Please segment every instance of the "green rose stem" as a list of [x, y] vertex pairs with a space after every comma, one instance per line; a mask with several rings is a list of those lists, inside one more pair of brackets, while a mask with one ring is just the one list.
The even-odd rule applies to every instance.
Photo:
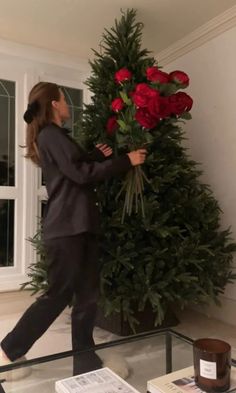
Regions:
[[121, 222], [124, 223], [124, 219], [126, 214], [131, 215], [134, 207], [136, 213], [138, 213], [139, 207], [139, 202], [140, 200], [141, 207], [142, 217], [145, 218], [145, 214], [143, 194], [144, 188], [144, 182], [150, 183], [140, 165], [131, 169], [128, 173], [121, 189], [117, 195], [116, 200], [118, 199], [123, 192], [125, 192], [125, 197], [123, 209]]

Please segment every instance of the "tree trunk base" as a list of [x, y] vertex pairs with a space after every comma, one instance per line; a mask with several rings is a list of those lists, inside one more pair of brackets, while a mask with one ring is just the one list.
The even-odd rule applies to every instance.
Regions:
[[[144, 311], [136, 311], [133, 316], [139, 321], [139, 324], [135, 326], [136, 333], [138, 333], [164, 328], [177, 326], [179, 324], [179, 320], [171, 309], [167, 311], [164, 319], [161, 325], [155, 326], [155, 316], [150, 306], [144, 309]], [[134, 333], [127, 321], [125, 321], [122, 313], [116, 313], [107, 317], [104, 316], [103, 310], [99, 307], [97, 314], [96, 322], [96, 326], [115, 334], [121, 336], [126, 336], [133, 335]]]

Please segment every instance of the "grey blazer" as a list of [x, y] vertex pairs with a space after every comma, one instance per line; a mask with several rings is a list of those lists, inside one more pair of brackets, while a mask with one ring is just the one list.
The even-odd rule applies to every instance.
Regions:
[[43, 233], [44, 239], [49, 239], [74, 235], [85, 232], [99, 233], [99, 212], [96, 200], [96, 195], [94, 188], [96, 183], [107, 179], [129, 170], [132, 166], [128, 156], [126, 155], [116, 158], [104, 160], [104, 156], [99, 149], [95, 149], [92, 154], [88, 154], [68, 135], [69, 131], [53, 123], [40, 130], [37, 140], [41, 165], [46, 185], [48, 195], [48, 199], [46, 209], [43, 220]]

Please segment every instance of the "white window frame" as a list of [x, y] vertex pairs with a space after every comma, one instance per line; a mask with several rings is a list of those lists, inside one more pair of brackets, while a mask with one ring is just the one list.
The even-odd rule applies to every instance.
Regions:
[[27, 236], [24, 213], [25, 195], [23, 184], [25, 183], [26, 172], [27, 170], [24, 158], [24, 150], [18, 146], [24, 145], [24, 125], [23, 118], [19, 115], [23, 113], [24, 103], [24, 99], [23, 101], [25, 86], [25, 74], [20, 70], [16, 71], [10, 64], [5, 67], [1, 67], [0, 79], [9, 80], [15, 82], [15, 186], [0, 186], [0, 198], [14, 200], [15, 204], [14, 209], [14, 266], [0, 267], [0, 291], [5, 289], [10, 289], [22, 278], [26, 259], [25, 257], [26, 249], [23, 244], [23, 239]]

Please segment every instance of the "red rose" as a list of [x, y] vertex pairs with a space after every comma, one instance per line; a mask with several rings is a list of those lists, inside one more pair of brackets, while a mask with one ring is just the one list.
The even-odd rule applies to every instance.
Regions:
[[174, 71], [169, 74], [170, 80], [171, 81], [178, 83], [185, 86], [186, 88], [189, 84], [189, 78], [187, 74], [181, 71], [177, 71], [179, 70], [175, 71]]
[[121, 98], [117, 98], [113, 100], [111, 104], [111, 107], [113, 111], [117, 112], [122, 110], [124, 106], [124, 103], [122, 99]]
[[136, 85], [135, 93], [140, 94], [147, 95], [149, 97], [154, 97], [160, 93], [156, 90], [150, 87], [148, 84], [144, 83], [140, 83]]
[[177, 93], [172, 95], [168, 97], [169, 102], [170, 106], [170, 111], [172, 114], [179, 115], [183, 113], [183, 112], [190, 111], [192, 107], [193, 103], [193, 101], [191, 97], [185, 93], [183, 92], [179, 92]]
[[158, 123], [159, 121], [159, 119], [152, 117], [148, 111], [144, 109], [137, 109], [135, 116], [136, 121], [143, 127], [150, 129], [154, 128]]
[[136, 106], [137, 107], [146, 107], [148, 103], [148, 97], [144, 95], [138, 94], [134, 92], [132, 95], [132, 99]]
[[169, 81], [169, 74], [159, 70], [158, 69], [157, 67], [149, 67], [148, 69], [147, 67], [146, 74], [147, 78], [149, 81], [161, 83], [168, 83]]
[[145, 83], [141, 83], [137, 85], [135, 90], [133, 94], [132, 92], [132, 97], [133, 101], [137, 107], [142, 107], [140, 108], [147, 107], [149, 102], [149, 101], [153, 99], [157, 99], [159, 97], [159, 93], [158, 91], [151, 88], [146, 84]]
[[132, 78], [132, 74], [128, 69], [124, 68], [121, 69], [115, 73], [115, 80], [117, 83], [121, 83], [127, 80], [130, 80]]
[[117, 119], [116, 116], [113, 116], [109, 118], [106, 125], [107, 134], [112, 135], [113, 135], [113, 134], [118, 127]]

